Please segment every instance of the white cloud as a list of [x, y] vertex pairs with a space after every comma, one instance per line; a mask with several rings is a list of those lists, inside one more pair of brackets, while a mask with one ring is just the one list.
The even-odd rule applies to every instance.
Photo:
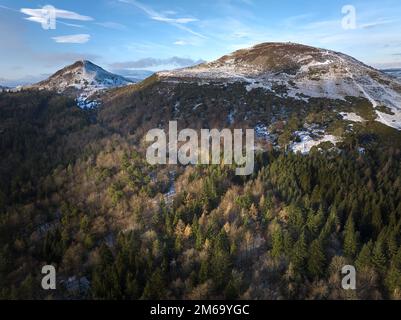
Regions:
[[56, 42], [59, 43], [69, 43], [82, 44], [88, 42], [90, 39], [90, 35], [88, 34], [78, 34], [74, 35], [70, 35], [53, 37], [52, 39]]
[[[151, 19], [156, 21], [168, 23], [182, 30], [190, 33], [198, 37], [202, 38], [206, 38], [205, 36], [184, 25], [194, 22], [199, 21], [198, 19], [194, 18], [187, 17], [183, 18], [174, 18], [166, 16], [166, 12], [164, 14], [156, 11], [153, 9], [135, 0], [117, 0], [123, 3], [131, 4], [145, 12], [147, 16]], [[175, 14], [175, 12], [171, 11], [167, 11], [169, 15]]]
[[179, 45], [182, 46], [187, 45], [187, 42], [183, 40], [178, 40], [174, 42], [175, 45]]
[[152, 16], [154, 17], [150, 17], [154, 20], [164, 22], [169, 22], [182, 24], [186, 24], [186, 23], [198, 21], [198, 19], [190, 18], [171, 18], [160, 16]]
[[149, 7], [144, 5], [141, 3], [135, 0], [119, 0], [120, 2], [132, 4], [143, 11], [152, 19], [157, 21], [182, 24], [186, 24], [191, 22], [198, 21], [198, 19], [190, 18], [175, 18], [167, 17], [167, 15], [173, 15], [177, 14], [173, 11], [165, 11], [164, 14], [160, 13]]

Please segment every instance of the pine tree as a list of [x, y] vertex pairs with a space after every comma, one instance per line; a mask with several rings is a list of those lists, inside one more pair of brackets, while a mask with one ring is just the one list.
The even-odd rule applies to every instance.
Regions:
[[387, 288], [389, 289], [390, 293], [391, 294], [395, 293], [395, 291], [401, 292], [401, 247], [400, 247], [397, 254], [394, 257], [387, 275], [385, 280]]
[[282, 233], [281, 228], [278, 224], [277, 227], [272, 236], [272, 249], [271, 253], [272, 257], [277, 258], [283, 253], [283, 237]]
[[383, 250], [383, 245], [382, 240], [378, 240], [375, 244], [372, 254], [372, 261], [373, 265], [376, 269], [378, 271], [381, 273], [385, 273], [387, 260]]
[[214, 245], [213, 253], [211, 259], [211, 274], [215, 285], [217, 289], [222, 289], [226, 285], [231, 272], [231, 261], [229, 253], [230, 246], [229, 245], [229, 241], [227, 235], [222, 229], [218, 236]]
[[373, 245], [372, 241], [369, 241], [368, 243], [363, 246], [357, 258], [355, 265], [357, 269], [357, 270], [361, 270], [366, 267], [370, 267], [372, 264], [372, 253]]
[[397, 254], [398, 250], [397, 241], [397, 233], [398, 232], [394, 231], [390, 233], [389, 234], [387, 238], [386, 243], [388, 251], [389, 257], [393, 257]]
[[195, 247], [197, 250], [201, 250], [203, 243], [203, 237], [202, 232], [200, 228], [201, 227], [198, 227], [195, 232], [194, 237], [195, 235]]
[[293, 248], [293, 240], [290, 234], [287, 230], [284, 230], [283, 235], [283, 248], [286, 255], [289, 256], [291, 255], [291, 252]]
[[383, 225], [382, 218], [382, 216], [380, 208], [377, 204], [373, 209], [372, 216], [372, 226], [373, 226], [376, 233], [376, 234], [380, 233], [381, 230]]
[[140, 298], [138, 297], [139, 293], [139, 289], [138, 284], [133, 274], [129, 273], [128, 272], [126, 283], [126, 287], [127, 298], [132, 300]]
[[143, 292], [141, 299], [146, 300], [159, 300], [163, 298], [164, 297], [165, 287], [165, 283], [162, 274], [161, 270], [159, 268], [155, 270], [155, 271], [151, 276], [149, 280], [148, 280]]
[[307, 264], [308, 271], [311, 277], [317, 277], [322, 276], [324, 272], [325, 258], [321, 242], [317, 239], [315, 239], [311, 244], [310, 248], [310, 252]]
[[355, 231], [352, 215], [350, 215], [348, 219], [345, 227], [344, 236], [344, 243], [343, 247], [344, 253], [346, 257], [352, 258], [355, 256], [357, 249], [357, 235]]
[[203, 259], [201, 262], [199, 273], [199, 283], [201, 283], [201, 284], [205, 282], [209, 279], [209, 264], [208, 259]]
[[295, 270], [297, 270], [302, 273], [304, 266], [305, 260], [307, 256], [307, 249], [305, 237], [305, 233], [303, 232], [302, 232], [300, 237], [296, 243], [295, 242], [294, 248], [292, 254], [292, 260]]

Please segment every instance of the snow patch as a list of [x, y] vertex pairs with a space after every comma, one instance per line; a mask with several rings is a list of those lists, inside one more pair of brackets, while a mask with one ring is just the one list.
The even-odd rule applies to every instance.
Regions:
[[297, 131], [296, 133], [298, 137], [299, 137], [301, 141], [299, 142], [295, 142], [290, 145], [290, 150], [294, 152], [294, 153], [298, 153], [299, 152], [304, 155], [308, 154], [312, 148], [312, 147], [317, 146], [324, 142], [330, 142], [334, 145], [335, 145], [342, 140], [337, 137], [332, 135], [325, 134], [324, 136], [318, 138], [314, 138], [311, 136], [311, 132], [305, 131]]
[[393, 128], [398, 129], [396, 130], [401, 130], [401, 114], [400, 110], [397, 110], [391, 109], [394, 114], [392, 115], [376, 110], [376, 113], [378, 117], [376, 120], [377, 121], [381, 122], [381, 123]]
[[256, 137], [262, 139], [269, 140], [270, 133], [266, 125], [262, 124], [259, 124], [254, 128]]
[[350, 113], [345, 112], [341, 112], [340, 114], [343, 118], [345, 120], [353, 122], [361, 122], [361, 123], [365, 122], [365, 119], [364, 119], [355, 113], [349, 112]]

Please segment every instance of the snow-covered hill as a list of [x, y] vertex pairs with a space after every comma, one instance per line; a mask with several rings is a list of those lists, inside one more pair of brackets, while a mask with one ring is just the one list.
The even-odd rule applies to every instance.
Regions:
[[362, 97], [367, 99], [375, 110], [377, 116], [376, 120], [388, 126], [401, 130], [401, 83], [380, 71], [368, 66], [357, 60], [344, 54], [328, 50], [292, 43], [264, 43], [248, 49], [243, 49], [221, 58], [216, 61], [178, 70], [158, 73], [159, 78], [165, 81], [196, 81], [203, 85], [212, 82], [243, 82], [248, 91], [260, 88], [273, 92], [280, 87], [279, 95], [307, 101], [311, 97], [343, 100], [347, 97]]
[[75, 63], [60, 70], [51, 76], [46, 80], [28, 87], [43, 90], [51, 90], [76, 97], [78, 106], [82, 108], [92, 108], [97, 106], [98, 102], [96, 98], [96, 94], [107, 89], [119, 87], [131, 84], [134, 82], [133, 81], [107, 71], [89, 61], [84, 60], [75, 62]]

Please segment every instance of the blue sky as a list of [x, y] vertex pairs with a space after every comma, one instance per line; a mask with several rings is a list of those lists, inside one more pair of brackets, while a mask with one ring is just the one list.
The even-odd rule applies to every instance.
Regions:
[[[30, 81], [41, 78], [78, 59], [88, 59], [111, 71], [129, 68], [158, 70], [171, 67], [172, 57], [177, 57], [175, 65], [185, 64], [189, 61], [212, 60], [237, 49], [263, 42], [277, 41], [301, 43], [344, 52], [368, 64], [378, 67], [401, 67], [401, 2], [397, 0], [357, 0], [332, 1], [310, 0], [301, 1], [287, 0], [176, 0], [165, 1], [157, 0], [58, 0], [29, 0], [0, 0], [0, 85], [15, 79]], [[46, 5], [53, 5], [57, 10], [56, 30], [44, 30], [36, 11]], [[355, 28], [347, 29], [342, 28], [343, 5], [351, 5], [355, 8], [356, 18]]]

